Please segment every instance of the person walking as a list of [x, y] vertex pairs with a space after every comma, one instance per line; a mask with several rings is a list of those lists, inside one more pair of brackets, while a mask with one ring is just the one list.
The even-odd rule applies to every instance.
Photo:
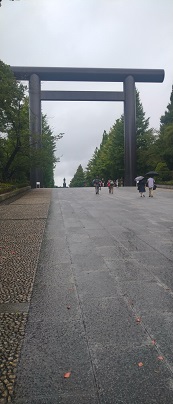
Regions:
[[113, 180], [110, 180], [110, 193], [113, 194], [114, 182]]
[[100, 180], [97, 176], [96, 179], [93, 180], [93, 184], [95, 188], [95, 193], [98, 194], [99, 194], [100, 184]]
[[141, 180], [140, 180], [138, 184], [138, 189], [141, 197], [145, 197], [145, 194], [144, 193], [146, 192], [145, 185], [145, 179]]
[[109, 192], [110, 193], [111, 193], [110, 182], [110, 180], [108, 180], [107, 184]]
[[149, 197], [153, 197], [153, 191], [154, 183], [154, 179], [151, 177], [149, 177], [147, 181], [148, 186], [149, 190]]

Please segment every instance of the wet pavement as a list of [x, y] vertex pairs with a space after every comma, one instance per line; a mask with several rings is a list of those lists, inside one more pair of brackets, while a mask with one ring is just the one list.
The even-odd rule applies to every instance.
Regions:
[[[20, 245], [31, 259], [38, 250], [38, 257], [32, 280], [28, 281], [23, 268], [21, 273], [25, 280], [21, 285], [31, 282], [23, 299], [20, 287], [12, 296], [12, 300], [1, 301], [1, 313], [9, 315], [12, 302], [14, 308], [13, 313], [19, 316], [28, 312], [20, 358], [17, 362], [17, 376], [13, 398], [13, 404], [153, 404], [173, 404], [173, 247], [173, 191], [162, 189], [155, 191], [154, 198], [140, 198], [136, 188], [114, 188], [114, 195], [109, 195], [107, 188], [102, 188], [100, 195], [95, 195], [93, 188], [73, 189], [68, 188], [49, 190], [32, 190], [29, 194], [38, 203], [30, 207], [27, 198], [22, 197], [15, 203], [2, 207], [4, 220], [19, 223], [22, 214], [27, 235], [27, 223], [40, 223], [40, 227], [35, 226], [36, 238], [38, 245], [26, 250], [30, 240], [26, 238], [24, 245]], [[27, 264], [26, 270], [27, 274], [31, 264]], [[48, 199], [43, 201], [45, 191]], [[34, 285], [31, 294], [31, 284]]]

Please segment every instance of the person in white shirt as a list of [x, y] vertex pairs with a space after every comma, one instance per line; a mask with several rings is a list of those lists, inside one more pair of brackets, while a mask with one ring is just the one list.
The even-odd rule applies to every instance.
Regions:
[[153, 190], [154, 184], [154, 180], [151, 176], [149, 179], [148, 177], [147, 184], [148, 182], [149, 193], [149, 197], [153, 197]]

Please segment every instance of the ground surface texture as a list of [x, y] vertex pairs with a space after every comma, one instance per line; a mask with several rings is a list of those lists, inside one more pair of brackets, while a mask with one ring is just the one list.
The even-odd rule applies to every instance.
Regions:
[[0, 344], [2, 351], [0, 386], [2, 390], [0, 403], [31, 404], [173, 404], [173, 205], [173, 190], [157, 189], [153, 198], [141, 198], [135, 187], [114, 188], [114, 194], [109, 196], [107, 188], [102, 188], [99, 195], [95, 195], [94, 188], [68, 189], [40, 189], [32, 190], [9, 204], [0, 204], [0, 216], [2, 283], [0, 306], [0, 314], [2, 322], [2, 336]]

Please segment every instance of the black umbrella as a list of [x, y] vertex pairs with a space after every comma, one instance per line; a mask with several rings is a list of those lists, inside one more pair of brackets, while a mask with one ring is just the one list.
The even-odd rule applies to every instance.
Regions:
[[160, 174], [154, 171], [150, 171], [148, 172], [144, 175], [149, 176], [156, 176]]

